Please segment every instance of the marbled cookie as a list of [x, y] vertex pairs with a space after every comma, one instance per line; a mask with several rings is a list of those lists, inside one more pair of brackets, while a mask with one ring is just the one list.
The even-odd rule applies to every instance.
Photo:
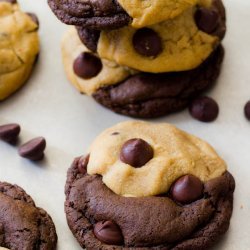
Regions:
[[175, 250], [180, 249], [184, 250], [207, 249], [216, 243], [219, 239], [228, 229], [233, 207], [234, 178], [227, 170], [227, 166], [210, 145], [198, 138], [167, 124], [153, 124], [142, 122], [124, 122], [106, 130], [94, 141], [89, 150], [89, 155], [75, 159], [68, 172], [65, 191], [66, 195], [65, 208], [68, 224], [72, 232], [82, 247], [88, 249], [101, 249], [105, 250], [132, 249], [140, 250], [153, 249]]
[[126, 27], [114, 30], [104, 30], [98, 33], [98, 30], [85, 29], [82, 27], [77, 27], [81, 39], [89, 49], [93, 50], [102, 58], [114, 61], [118, 64], [145, 72], [156, 73], [179, 71], [185, 71], [193, 69], [199, 66], [215, 49], [224, 37], [226, 29], [225, 18], [225, 10], [221, 0], [213, 0], [208, 8], [194, 6], [187, 9], [180, 15], [172, 19], [139, 29], [131, 27]]
[[56, 249], [57, 238], [55, 226], [51, 218], [46, 211], [41, 208], [36, 207], [34, 202], [30, 196], [26, 194], [24, 190], [16, 185], [12, 185], [5, 182], [0, 182], [0, 246], [10, 249], [21, 250], [52, 250]]
[[101, 104], [118, 113], [135, 117], [153, 118], [171, 113], [177, 111], [186, 107], [191, 99], [213, 85], [219, 74], [224, 53], [221, 45], [197, 68], [189, 71], [154, 74], [139, 72], [130, 68], [118, 65], [117, 63], [104, 59], [100, 59], [97, 55], [88, 50], [82, 43], [79, 38], [75, 29], [71, 28], [66, 34], [62, 43], [62, 52], [65, 69], [70, 82], [81, 92], [92, 96]]
[[88, 28], [101, 29], [113, 29], [129, 25], [138, 28], [157, 23], [166, 20], [171, 19], [179, 15], [188, 8], [195, 5], [205, 6], [209, 6], [212, 0], [156, 0], [143, 0], [145, 1], [137, 0], [132, 1], [122, 0], [89, 0], [81, 1], [59, 0], [48, 0], [49, 5], [57, 17], [66, 24], [77, 25]]
[[37, 18], [32, 14], [23, 13], [19, 8], [15, 1], [0, 1], [0, 101], [6, 98], [14, 92], [24, 84], [30, 75], [38, 54], [39, 52], [39, 40], [37, 31], [38, 27]]

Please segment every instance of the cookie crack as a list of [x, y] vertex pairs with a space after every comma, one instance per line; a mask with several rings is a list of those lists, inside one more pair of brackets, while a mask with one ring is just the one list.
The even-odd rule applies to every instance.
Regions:
[[27, 228], [22, 228], [24, 229], [17, 229], [16, 232], [22, 232], [20, 233], [25, 232], [31, 232], [31, 230]]

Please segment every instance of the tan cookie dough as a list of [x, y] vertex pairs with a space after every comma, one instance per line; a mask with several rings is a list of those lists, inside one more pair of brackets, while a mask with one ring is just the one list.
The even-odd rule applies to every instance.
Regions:
[[30, 16], [22, 12], [17, 4], [11, 4], [7, 2], [0, 2], [0, 101], [6, 98], [24, 84], [31, 72], [34, 62], [39, 51], [39, 40], [37, 32], [38, 26], [31, 18]]
[[[196, 176], [205, 182], [214, 178], [221, 176], [227, 169], [225, 162], [221, 159], [210, 145], [198, 138], [188, 134], [171, 125], [165, 123], [158, 124], [134, 121], [130, 121], [118, 124], [104, 131], [101, 135], [97, 137], [90, 148], [90, 157], [87, 170], [90, 175], [98, 174], [103, 176], [103, 182], [113, 191], [117, 194], [124, 196], [140, 197], [157, 195], [168, 192], [172, 183], [180, 177], [187, 174], [191, 174]], [[151, 145], [154, 151], [154, 157], [141, 168], [135, 168], [120, 161], [120, 154], [121, 148], [126, 141], [134, 138], [139, 138], [144, 140]], [[119, 133], [114, 136], [115, 131]]]
[[211, 0], [142, 0], [135, 0], [131, 1], [125, 0], [118, 0], [119, 3], [123, 8], [133, 19], [131, 26], [135, 28], [139, 28], [158, 23], [166, 20], [171, 19], [179, 15], [184, 11], [192, 6], [199, 4], [204, 6], [208, 6], [211, 4]]
[[115, 63], [108, 60], [102, 59], [102, 64], [103, 66], [101, 72], [96, 76], [92, 78], [88, 79], [84, 79], [79, 77], [74, 73], [73, 66], [74, 61], [77, 57], [77, 56], [83, 52], [88, 52], [92, 53], [83, 45], [78, 36], [76, 29], [72, 26], [65, 35], [62, 42], [62, 54], [64, 66], [67, 75], [69, 80], [80, 92], [85, 93], [89, 95], [93, 94], [95, 91], [101, 87], [109, 85], [116, 84], [121, 81], [125, 79], [130, 75], [135, 73], [135, 71], [128, 68], [120, 66]]
[[117, 30], [108, 31], [102, 31], [100, 37], [97, 50], [100, 57], [116, 62], [118, 64], [126, 66], [142, 71], [156, 73], [179, 71], [186, 71], [197, 67], [207, 58], [219, 43], [219, 38], [205, 33], [199, 30], [198, 29], [194, 19], [194, 13], [197, 7], [193, 7], [188, 9], [181, 15], [175, 18], [149, 27], [158, 33], [161, 38], [163, 51], [155, 57], [149, 57], [143, 56], [136, 52], [132, 42], [134, 33], [136, 32], [136, 29], [129, 27], [122, 28]]

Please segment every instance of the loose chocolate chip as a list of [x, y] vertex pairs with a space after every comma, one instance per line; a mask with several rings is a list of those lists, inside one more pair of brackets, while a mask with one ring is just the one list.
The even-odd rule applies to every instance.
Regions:
[[73, 66], [74, 71], [76, 75], [82, 78], [87, 79], [94, 77], [97, 75], [98, 75], [102, 68], [102, 63], [100, 59], [92, 54], [87, 52], [83, 52], [85, 53], [81, 53], [75, 60]]
[[87, 173], [87, 167], [89, 160], [90, 155], [89, 154], [86, 156], [84, 156], [79, 159], [78, 165], [78, 169], [80, 173], [85, 174]]
[[162, 43], [161, 39], [157, 33], [153, 30], [148, 28], [144, 28], [137, 30], [133, 37], [133, 45], [136, 51], [140, 54], [144, 56], [151, 57], [155, 57], [160, 53], [162, 52]]
[[204, 32], [211, 34], [216, 28], [218, 24], [219, 18], [218, 12], [214, 10], [203, 8], [198, 8], [195, 14], [195, 19], [197, 27]]
[[218, 115], [219, 111], [219, 109], [218, 105], [212, 98], [206, 97], [199, 97], [191, 102], [189, 107], [189, 111], [192, 116], [193, 117], [198, 120], [201, 121], [206, 122], [210, 122], [216, 119]]
[[44, 156], [44, 151], [46, 146], [46, 142], [45, 138], [41, 137], [37, 137], [20, 146], [18, 151], [20, 156], [31, 160], [36, 161], [41, 160]]
[[250, 101], [248, 101], [245, 106], [244, 109], [245, 116], [250, 122]]
[[101, 221], [103, 222], [98, 222], [94, 227], [94, 233], [97, 239], [98, 239], [102, 242], [111, 245], [122, 245], [123, 243], [123, 236], [119, 226], [112, 221]]
[[4, 125], [1, 125], [0, 128], [0, 139], [1, 139], [12, 144], [15, 144], [17, 140], [18, 136], [20, 132], [20, 125], [16, 124], [8, 124]]
[[170, 190], [170, 196], [177, 202], [183, 204], [188, 204], [197, 200], [202, 197], [204, 188], [203, 184], [200, 180], [200, 179], [192, 175], [185, 175], [177, 180], [173, 185]]
[[121, 161], [132, 166], [136, 168], [142, 167], [144, 165], [150, 160], [153, 158], [153, 150], [151, 146], [145, 141], [141, 139], [130, 139], [123, 145], [121, 149], [120, 156]]
[[39, 20], [36, 14], [28, 12], [26, 13], [29, 17], [30, 15], [30, 17], [33, 21], [33, 22], [37, 24], [38, 28], [39, 26]]

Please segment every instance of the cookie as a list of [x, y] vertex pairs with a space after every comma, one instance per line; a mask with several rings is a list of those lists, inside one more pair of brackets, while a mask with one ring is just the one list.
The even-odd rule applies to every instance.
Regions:
[[184, 249], [188, 250], [197, 249], [207, 249], [216, 243], [219, 239], [228, 229], [233, 208], [234, 179], [227, 169], [225, 162], [221, 159], [210, 145], [198, 138], [167, 124], [154, 124], [130, 121], [118, 124], [104, 131], [91, 145], [88, 156], [76, 158], [68, 172], [65, 190], [66, 197], [65, 208], [68, 224], [72, 232], [82, 247], [88, 249], [169, 249]]
[[163, 1], [145, 0], [147, 1], [136, 0], [132, 2], [124, 0], [109, 0], [101, 1], [89, 0], [82, 2], [74, 2], [67, 0], [48, 0], [49, 5], [54, 13], [61, 21], [67, 24], [82, 26], [82, 27], [94, 29], [114, 29], [129, 25], [136, 28], [140, 28], [174, 18], [190, 7], [197, 5], [207, 7], [211, 4], [211, 0], [171, 0]]
[[[89, 51], [81, 42], [77, 35], [76, 31], [72, 28], [65, 35], [62, 45], [62, 51], [64, 66], [65, 70], [70, 81], [81, 93], [85, 93], [94, 97], [101, 104], [118, 113], [135, 117], [150, 118], [161, 116], [180, 110], [186, 107], [191, 99], [213, 85], [219, 74], [224, 54], [223, 48], [220, 46], [213, 52], [207, 60], [194, 70], [159, 74], [142, 73], [119, 65], [111, 61], [99, 58], [94, 54]], [[99, 65], [101, 62], [102, 67], [99, 72], [93, 69], [92, 72], [98, 73], [90, 78], [84, 78], [80, 69], [94, 68], [96, 64], [89, 63], [83, 58], [84, 52], [95, 57], [95, 63], [97, 58], [99, 59]], [[77, 67], [73, 67], [76, 62], [81, 65]], [[93, 66], [86, 67], [86, 64]]]
[[34, 202], [30, 196], [26, 194], [24, 190], [16, 185], [12, 185], [5, 182], [0, 182], [0, 246], [12, 249], [22, 250], [25, 249], [29, 250], [34, 249], [53, 250], [56, 248], [57, 238], [55, 227], [51, 218], [46, 211], [41, 208], [36, 207]]
[[24, 84], [30, 75], [38, 54], [39, 50], [38, 25], [36, 20], [34, 20], [34, 15], [29, 14], [22, 12], [17, 4], [9, 2], [1, 1], [0, 4], [0, 100], [7, 98]]
[[[219, 15], [218, 24], [217, 22], [217, 27], [213, 30], [213, 25], [212, 21], [208, 22], [207, 21], [208, 17], [204, 14], [202, 19], [202, 13], [201, 15], [202, 10], [207, 10], [204, 8], [200, 8], [198, 12], [197, 10], [198, 16], [196, 13], [195, 21], [197, 21], [197, 23], [200, 29], [209, 32], [213, 35], [219, 37], [221, 41], [224, 37], [226, 32], [226, 24], [225, 26], [226, 19], [226, 15], [224, 6], [221, 0], [214, 0], [213, 3], [214, 9], [216, 9]], [[78, 34], [83, 43], [85, 44], [87, 48], [93, 52], [97, 52], [97, 47], [100, 36], [101, 31], [100, 30], [84, 28], [83, 26], [76, 26], [77, 30], [78, 30]], [[206, 12], [207, 15], [209, 15], [209, 12]], [[213, 31], [210, 30], [212, 26]], [[212, 13], [213, 14], [215, 12], [210, 12], [210, 14]]]
[[[180, 15], [175, 18], [150, 26], [145, 27], [140, 29], [136, 29], [132, 27], [126, 27], [114, 30], [105, 30], [101, 31], [98, 38], [97, 32], [83, 31], [78, 27], [80, 36], [83, 42], [86, 40], [86, 44], [90, 49], [96, 48], [97, 52], [100, 57], [113, 61], [120, 65], [126, 66], [143, 72], [158, 73], [178, 71], [184, 71], [196, 68], [207, 58], [218, 45], [224, 36], [226, 28], [225, 23], [225, 10], [220, 0], [213, 0], [211, 8], [197, 8], [197, 6], [189, 8]], [[94, 45], [98, 39], [97, 45]]]
[[212, 87], [219, 75], [224, 53], [224, 49], [220, 46], [206, 61], [197, 68], [193, 70], [180, 72], [156, 74], [142, 73], [136, 74], [129, 77], [125, 80], [115, 85], [106, 86], [99, 89], [93, 94], [93, 96], [97, 102], [117, 113], [134, 117], [145, 118], [153, 118], [158, 117], [179, 111], [185, 108], [194, 97], [199, 95], [210, 87]]

